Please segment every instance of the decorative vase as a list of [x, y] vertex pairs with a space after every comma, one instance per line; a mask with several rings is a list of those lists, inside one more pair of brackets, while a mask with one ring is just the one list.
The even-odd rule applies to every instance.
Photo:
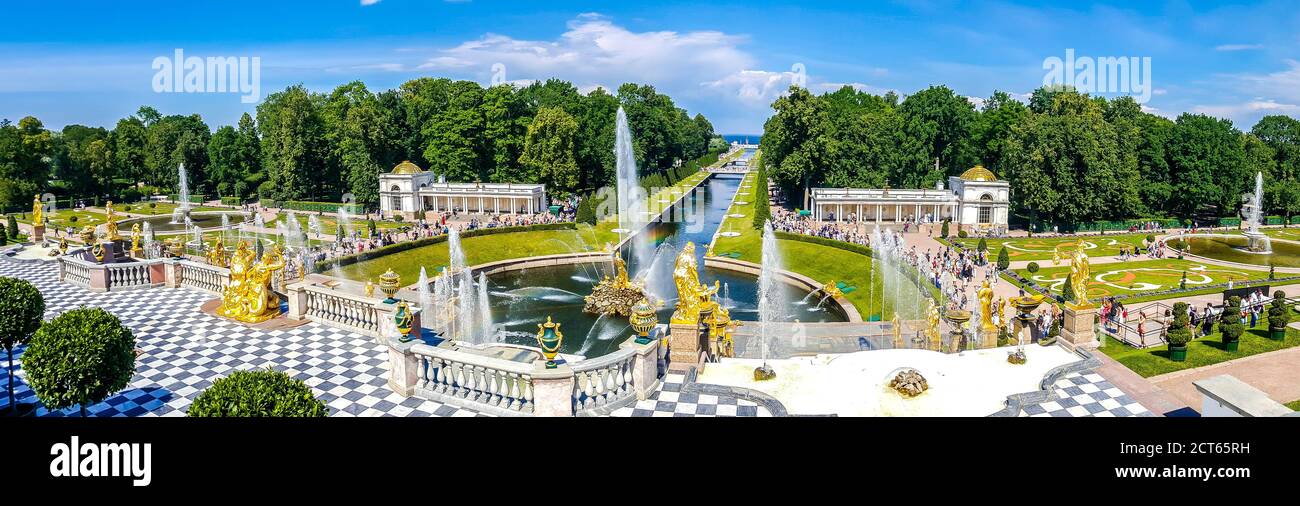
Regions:
[[629, 323], [633, 329], [639, 336], [635, 339], [637, 344], [648, 344], [653, 340], [647, 336], [658, 324], [658, 317], [654, 307], [650, 303], [647, 298], [643, 297], [632, 309], [629, 319]]
[[536, 338], [545, 358], [547, 359], [546, 368], [551, 369], [556, 368], [557, 364], [555, 360], [563, 341], [563, 335], [559, 328], [561, 324], [553, 322], [551, 316], [548, 316], [545, 324], [538, 324], [539, 330]]
[[401, 333], [400, 342], [408, 342], [412, 340], [410, 334], [413, 328], [413, 315], [408, 304], [404, 301], [399, 301], [396, 306], [396, 310], [394, 314], [394, 322], [398, 331]]
[[396, 303], [395, 295], [400, 287], [400, 275], [396, 274], [391, 268], [379, 277], [380, 281], [380, 290], [387, 296], [386, 303]]
[[373, 282], [369, 280], [367, 280], [364, 290], [365, 295], [368, 297], [372, 297], [374, 293], [375, 286]]

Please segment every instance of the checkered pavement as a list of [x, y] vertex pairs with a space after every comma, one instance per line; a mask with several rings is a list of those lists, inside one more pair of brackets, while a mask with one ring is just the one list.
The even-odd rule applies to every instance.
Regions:
[[734, 416], [767, 417], [772, 415], [766, 408], [753, 402], [732, 397], [683, 392], [685, 376], [679, 373], [669, 373], [664, 378], [661, 388], [648, 398], [614, 411], [611, 416], [646, 417], [711, 417]]
[[1057, 381], [1052, 388], [1056, 399], [1025, 406], [1019, 416], [1042, 417], [1128, 417], [1132, 416], [1149, 417], [1155, 415], [1096, 372], [1071, 373]]

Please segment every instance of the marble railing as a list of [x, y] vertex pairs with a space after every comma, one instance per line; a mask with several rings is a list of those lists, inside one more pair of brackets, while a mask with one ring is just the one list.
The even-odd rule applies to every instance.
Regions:
[[137, 287], [151, 287], [162, 283], [155, 283], [150, 274], [151, 266], [158, 261], [144, 261], [131, 263], [111, 264], [106, 265], [109, 289]]
[[177, 260], [177, 285], [195, 288], [216, 295], [221, 294], [229, 277], [229, 269], [187, 260]]
[[420, 397], [500, 415], [530, 415], [534, 413], [534, 364], [517, 362], [416, 343], [409, 351], [417, 358], [415, 394]]
[[608, 355], [575, 363], [571, 366], [575, 376], [572, 400], [575, 414], [619, 403], [635, 395], [633, 369], [637, 351], [632, 348], [626, 347]]
[[378, 337], [380, 329], [380, 315], [375, 305], [379, 300], [351, 294], [315, 285], [305, 285], [301, 289], [305, 298], [304, 316], [311, 321], [356, 331], [372, 337]]
[[60, 256], [58, 260], [59, 266], [59, 280], [66, 282], [85, 288], [89, 288], [90, 284], [90, 270], [95, 264], [69, 256]]

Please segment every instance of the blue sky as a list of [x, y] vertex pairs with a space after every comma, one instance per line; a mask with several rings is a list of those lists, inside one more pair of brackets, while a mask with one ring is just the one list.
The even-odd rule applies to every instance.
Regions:
[[1083, 57], [1150, 57], [1153, 83], [1147, 110], [1172, 117], [1183, 112], [1201, 112], [1231, 119], [1246, 130], [1263, 114], [1300, 114], [1300, 13], [1293, 2], [965, 2], [934, 0], [879, 2], [775, 1], [529, 2], [475, 0], [301, 0], [197, 2], [16, 1], [6, 6], [6, 29], [0, 32], [0, 119], [35, 115], [54, 129], [70, 123], [109, 126], [146, 103], [167, 114], [200, 113], [210, 125], [230, 124], [255, 107], [231, 93], [155, 93], [153, 60], [183, 48], [187, 56], [260, 56], [262, 97], [297, 82], [319, 92], [358, 78], [377, 91], [419, 76], [444, 76], [490, 83], [498, 63], [506, 80], [521, 82], [559, 76], [586, 90], [631, 81], [652, 84], [693, 113], [704, 112], [722, 133], [759, 133], [771, 103], [795, 78], [819, 93], [847, 83], [874, 92], [893, 90], [905, 95], [933, 84], [946, 84], [976, 101], [1000, 89], [1021, 97], [1043, 84], [1045, 58], [1064, 58], [1068, 48]]

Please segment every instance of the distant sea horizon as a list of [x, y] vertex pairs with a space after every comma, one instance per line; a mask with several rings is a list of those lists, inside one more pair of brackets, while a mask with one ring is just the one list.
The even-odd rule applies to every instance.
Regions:
[[757, 144], [761, 139], [761, 134], [723, 134], [722, 136], [726, 142], [730, 143], [733, 142], [739, 142], [744, 143], [748, 142]]

